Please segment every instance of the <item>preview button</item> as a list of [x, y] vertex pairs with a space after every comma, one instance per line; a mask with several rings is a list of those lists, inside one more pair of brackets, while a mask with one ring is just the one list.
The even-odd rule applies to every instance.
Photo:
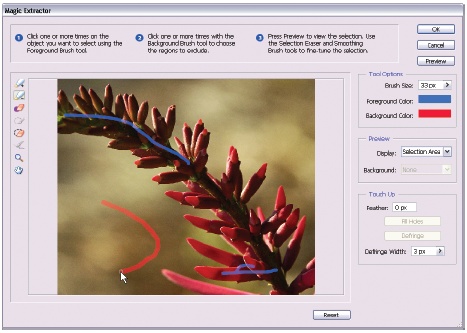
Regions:
[[417, 57], [418, 66], [453, 66], [455, 63], [455, 57], [453, 56], [441, 57], [443, 56], [437, 57], [431, 57], [421, 56]]
[[350, 320], [351, 318], [351, 311], [349, 310], [332, 310], [328, 311], [318, 310], [314, 310], [313, 312], [313, 316], [314, 320]]

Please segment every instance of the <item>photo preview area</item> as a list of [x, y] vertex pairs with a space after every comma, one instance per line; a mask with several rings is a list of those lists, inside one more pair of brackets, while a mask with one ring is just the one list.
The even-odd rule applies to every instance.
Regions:
[[[375, 328], [464, 329], [464, 193], [464, 113], [464, 5], [415, 5], [100, 5], [72, 4], [37, 5], [5, 4], [3, 8], [3, 159], [3, 307], [5, 328], [296, 329]], [[442, 314], [432, 304], [444, 304]], [[232, 316], [240, 309], [249, 316]]]
[[[58, 288], [60, 294], [190, 294], [189, 290], [173, 284], [161, 274], [161, 268], [168, 269], [192, 278], [201, 278], [193, 268], [197, 266], [212, 266], [214, 258], [225, 263], [224, 252], [209, 254], [215, 250], [199, 245], [193, 239], [221, 248], [229, 253], [228, 259], [238, 266], [244, 263], [239, 253], [226, 243], [219, 228], [228, 227], [229, 220], [222, 220], [222, 211], [196, 211], [184, 200], [180, 200], [178, 196], [197, 193], [182, 183], [154, 185], [158, 182], [151, 179], [162, 171], [172, 171], [167, 168], [154, 169], [160, 162], [157, 156], [142, 156], [139, 160], [129, 149], [130, 139], [123, 138], [108, 145], [127, 152], [106, 149], [109, 139], [74, 135], [58, 135], [59, 213], [59, 235]], [[60, 80], [59, 87], [60, 91], [79, 92], [79, 86], [104, 88], [109, 83], [114, 93], [130, 91], [137, 97], [146, 95], [149, 105], [156, 105], [164, 113], [164, 109], [177, 102], [177, 124], [173, 135], [183, 140], [182, 123], [195, 124], [200, 117], [210, 133], [208, 164], [219, 162], [208, 169], [212, 176], [226, 174], [225, 156], [233, 144], [237, 150], [246, 185], [252, 175], [267, 168], [267, 178], [249, 205], [255, 210], [263, 205], [266, 218], [272, 215], [279, 185], [283, 187], [288, 202], [301, 209], [292, 215], [291, 205], [282, 213], [286, 215], [289, 210], [289, 225], [297, 224], [304, 214], [308, 216], [302, 252], [312, 255], [296, 262], [288, 275], [296, 277], [313, 257], [314, 247], [314, 192], [314, 109], [314, 80], [211, 80]], [[113, 222], [102, 224], [102, 218], [110, 212], [100, 203], [104, 199], [123, 206], [138, 215], [150, 223], [160, 238], [160, 252], [151, 264], [134, 273], [128, 274], [130, 284], [126, 285], [115, 279], [119, 269], [127, 263], [135, 263], [153, 251], [155, 241], [139, 224], [127, 222], [128, 217], [121, 215], [120, 231]], [[266, 281], [256, 282], [258, 276], [253, 275], [253, 282], [231, 285], [233, 276], [220, 273], [219, 279], [224, 278], [223, 285], [266, 295], [271, 290]], [[78, 244], [69, 238], [84, 239], [83, 245], [90, 250], [96, 249], [92, 263], [83, 248], [70, 248], [70, 244]], [[90, 283], [83, 283], [82, 277], [74, 275], [77, 265], [84, 268]], [[78, 124], [65, 121], [59, 128], [59, 134]], [[286, 109], [301, 110], [284, 119], [283, 114]], [[182, 218], [188, 214], [216, 221], [211, 223], [192, 217]], [[129, 239], [128, 226], [137, 234], [133, 240]], [[196, 253], [195, 249], [211, 255], [205, 258]], [[91, 174], [80, 173], [82, 169], [94, 169]], [[304, 146], [303, 150], [289, 151], [294, 146]], [[76, 210], [76, 198], [84, 208]], [[79, 155], [67, 153], [71, 150], [80, 151]], [[95, 207], [96, 211], [88, 211], [87, 207]], [[238, 274], [243, 280], [247, 274]], [[294, 172], [288, 167], [295, 164]], [[253, 156], [251, 163], [246, 156]], [[89, 166], [80, 163], [87, 161]]]

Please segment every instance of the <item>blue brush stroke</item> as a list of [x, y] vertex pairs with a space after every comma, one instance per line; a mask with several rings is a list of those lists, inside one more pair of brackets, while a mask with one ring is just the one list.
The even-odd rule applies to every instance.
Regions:
[[[277, 267], [272, 269], [266, 270], [252, 270], [250, 269], [255, 267], [251, 264], [240, 264], [236, 269], [235, 271], [224, 271], [220, 274], [223, 275], [231, 275], [250, 274], [255, 274], [261, 275], [266, 274], [270, 274], [278, 271]], [[246, 267], [250, 270], [242, 270], [240, 269]]]
[[167, 147], [155, 141], [147, 134], [132, 122], [116, 117], [108, 116], [104, 115], [90, 114], [73, 114], [67, 113], [63, 115], [66, 118], [93, 118], [110, 120], [119, 122], [132, 127], [140, 134], [146, 138], [154, 145], [176, 156], [182, 160], [188, 165], [191, 164], [189, 160], [174, 150]]

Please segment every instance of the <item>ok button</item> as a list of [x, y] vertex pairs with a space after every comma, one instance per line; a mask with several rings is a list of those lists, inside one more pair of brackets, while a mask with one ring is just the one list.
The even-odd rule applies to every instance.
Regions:
[[454, 24], [444, 24], [436, 25], [420, 24], [417, 26], [417, 30], [418, 34], [454, 34], [455, 32], [455, 28]]
[[314, 310], [313, 312], [313, 316], [314, 320], [350, 320], [351, 318], [351, 311], [349, 310], [331, 310], [327, 311], [323, 310]]

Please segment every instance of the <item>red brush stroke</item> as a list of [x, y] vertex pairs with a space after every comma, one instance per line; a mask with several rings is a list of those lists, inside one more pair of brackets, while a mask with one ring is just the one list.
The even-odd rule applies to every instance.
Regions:
[[118, 270], [124, 274], [137, 270], [141, 268], [150, 261], [154, 259], [157, 255], [160, 249], [160, 239], [157, 234], [146, 221], [137, 216], [130, 211], [117, 205], [104, 200], [102, 200], [101, 203], [106, 206], [113, 209], [121, 212], [142, 225], [149, 233], [155, 241], [155, 246], [154, 250], [152, 254], [146, 257], [138, 263], [132, 266]]

